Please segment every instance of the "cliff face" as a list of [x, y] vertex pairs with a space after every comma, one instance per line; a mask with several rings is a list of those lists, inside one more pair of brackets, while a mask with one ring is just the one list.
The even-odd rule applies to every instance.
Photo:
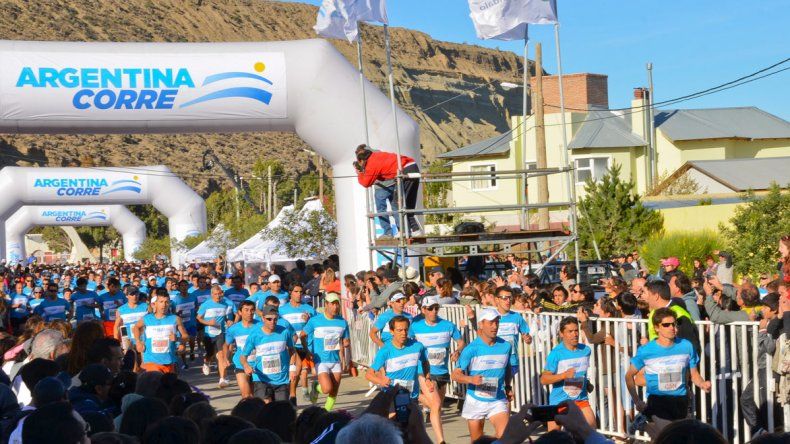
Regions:
[[[14, 40], [215, 42], [224, 41], [265, 41], [316, 38], [313, 30], [317, 9], [312, 5], [254, 0], [46, 0], [5, 0], [0, 3], [0, 38]], [[423, 160], [430, 161], [438, 154], [507, 130], [509, 115], [521, 112], [521, 89], [504, 90], [500, 82], [521, 83], [521, 61], [515, 54], [468, 45], [435, 41], [424, 33], [392, 27], [391, 34], [397, 101], [420, 125]], [[248, 175], [255, 160], [262, 157], [283, 159], [286, 175], [293, 178], [310, 169], [309, 155], [299, 148], [308, 148], [297, 136], [289, 133], [236, 134], [0, 136], [0, 165], [70, 166], [89, 162], [95, 165], [131, 165], [166, 164], [203, 193], [225, 181], [218, 173], [196, 174], [204, 150], [211, 147], [220, 159], [243, 175]], [[387, 83], [383, 33], [380, 27], [363, 25], [362, 32], [366, 76], [386, 93]], [[344, 41], [331, 41], [348, 60], [356, 65], [356, 47]], [[459, 94], [463, 96], [442, 105], [436, 105]]]

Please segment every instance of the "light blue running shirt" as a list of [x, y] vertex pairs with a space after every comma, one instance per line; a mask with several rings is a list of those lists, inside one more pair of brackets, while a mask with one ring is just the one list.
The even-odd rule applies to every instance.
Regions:
[[544, 369], [556, 375], [563, 373], [571, 368], [574, 368], [574, 377], [563, 380], [552, 385], [552, 389], [550, 393], [550, 404], [556, 405], [564, 401], [578, 401], [588, 399], [586, 374], [589, 367], [589, 362], [591, 354], [591, 348], [584, 344], [579, 343], [576, 350], [569, 350], [562, 341], [557, 346], [550, 351]]
[[645, 369], [646, 389], [647, 395], [686, 396], [686, 375], [689, 369], [698, 365], [699, 358], [691, 342], [685, 339], [677, 338], [670, 347], [664, 347], [654, 340], [637, 349], [637, 353], [631, 360], [631, 364], [638, 370]]
[[467, 394], [476, 400], [484, 402], [490, 402], [506, 400], [506, 394], [504, 389], [505, 377], [511, 351], [511, 347], [509, 343], [501, 338], [497, 337], [492, 345], [487, 344], [479, 337], [469, 343], [461, 352], [457, 365], [467, 376], [482, 376], [482, 381], [481, 385], [468, 384], [467, 389]]
[[436, 325], [429, 325], [424, 318], [410, 325], [410, 331], [409, 336], [414, 338], [426, 347], [427, 358], [430, 364], [430, 371], [431, 375], [446, 375], [449, 373], [448, 366], [448, 355], [451, 344], [451, 340], [458, 340], [462, 337], [459, 329], [451, 322], [444, 319], [438, 318]]
[[347, 322], [343, 319], [339, 317], [329, 319], [322, 313], [311, 318], [304, 326], [304, 331], [307, 336], [307, 342], [309, 350], [313, 353], [316, 364], [321, 363], [340, 363], [340, 358], [339, 350], [342, 346], [343, 340], [349, 338], [349, 330]]
[[391, 380], [391, 385], [397, 385], [409, 392], [412, 398], [417, 398], [419, 395], [419, 375], [423, 374], [423, 363], [428, 363], [426, 349], [422, 344], [412, 339], [407, 339], [404, 347], [400, 349], [394, 346], [392, 342], [386, 342], [384, 346], [378, 351], [371, 365], [371, 369], [377, 371], [384, 367], [386, 376]]

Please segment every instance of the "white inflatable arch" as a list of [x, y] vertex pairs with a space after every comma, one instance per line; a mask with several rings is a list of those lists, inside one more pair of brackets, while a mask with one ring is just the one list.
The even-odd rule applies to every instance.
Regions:
[[24, 241], [25, 234], [32, 228], [38, 226], [113, 226], [121, 235], [123, 244], [125, 261], [134, 261], [133, 254], [140, 248], [146, 237], [146, 225], [128, 209], [121, 205], [91, 206], [53, 206], [25, 206], [16, 211], [5, 223], [6, 247], [6, 258], [8, 262], [18, 262], [27, 257]]
[[[151, 204], [168, 218], [171, 237], [179, 240], [206, 232], [206, 210], [204, 200], [165, 166], [114, 168], [59, 168], [5, 167], [0, 172], [0, 201], [0, 221], [5, 221], [22, 207], [29, 205], [89, 205], [114, 204], [118, 205]], [[173, 263], [180, 263], [178, 252], [173, 251]], [[2, 247], [6, 247], [6, 240], [0, 238]], [[9, 258], [9, 252], [5, 252], [4, 257]], [[6, 233], [1, 229], [3, 238]]]
[[[293, 131], [333, 166], [339, 250], [344, 274], [369, 267], [369, 254], [366, 236], [365, 192], [357, 183], [352, 165], [355, 147], [365, 141], [360, 84], [357, 70], [329, 43], [320, 39], [257, 43], [84, 43], [0, 41], [0, 133], [165, 133], [259, 131]], [[394, 152], [397, 146], [392, 104], [378, 88], [364, 81], [370, 144], [376, 148]], [[403, 111], [396, 109], [402, 153], [420, 161], [418, 125]], [[170, 193], [163, 188], [155, 192]]]

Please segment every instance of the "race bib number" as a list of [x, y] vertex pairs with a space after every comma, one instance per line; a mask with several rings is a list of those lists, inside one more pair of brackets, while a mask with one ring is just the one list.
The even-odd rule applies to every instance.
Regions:
[[433, 348], [427, 350], [428, 360], [431, 365], [436, 366], [440, 366], [445, 364], [445, 360], [447, 355], [447, 350], [442, 348]]
[[282, 367], [279, 353], [275, 355], [261, 356], [261, 361], [262, 373], [268, 375], [277, 374], [281, 373]]
[[494, 377], [483, 377], [480, 385], [475, 386], [475, 393], [478, 397], [485, 398], [495, 398], [497, 393], [498, 385], [498, 378]]
[[512, 323], [502, 323], [499, 327], [497, 333], [498, 336], [506, 340], [506, 336], [515, 336], [517, 332], [517, 325]]
[[668, 367], [658, 374], [658, 380], [659, 390], [664, 391], [672, 391], [676, 390], [682, 386], [684, 382], [684, 376], [683, 367]]
[[584, 385], [585, 378], [568, 378], [564, 380], [563, 390], [568, 397], [574, 399], [580, 396], [582, 392]]
[[340, 347], [340, 335], [336, 334], [329, 334], [324, 337], [324, 351], [339, 351]]
[[151, 340], [152, 348], [152, 352], [159, 354], [164, 353], [168, 353], [170, 349], [170, 340], [167, 338], [155, 338]]
[[413, 392], [415, 380], [411, 380], [395, 379], [392, 381], [392, 385], [398, 385], [402, 388], [409, 392]]
[[110, 321], [114, 321], [116, 317], [116, 313], [117, 309], [113, 308], [109, 308], [111, 309], [106, 309], [108, 317], [108, 318]]

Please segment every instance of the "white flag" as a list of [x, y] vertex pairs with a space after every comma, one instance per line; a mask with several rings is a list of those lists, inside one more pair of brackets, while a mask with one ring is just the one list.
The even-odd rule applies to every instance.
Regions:
[[[316, 24], [313, 29], [321, 36], [332, 38], [345, 38], [350, 42], [357, 40], [358, 30], [358, 20], [352, 5], [356, 0], [323, 0], [322, 6], [319, 9]], [[350, 10], [353, 14], [348, 14]]]
[[358, 15], [358, 20], [363, 21], [374, 21], [386, 24], [388, 24], [388, 21], [386, 7], [386, 0], [354, 0], [358, 7], [359, 14]]
[[470, 16], [475, 26], [478, 37], [482, 39], [515, 40], [522, 40], [526, 38], [528, 24], [549, 24], [557, 22], [556, 5], [556, 0], [468, 0], [470, 9]]

